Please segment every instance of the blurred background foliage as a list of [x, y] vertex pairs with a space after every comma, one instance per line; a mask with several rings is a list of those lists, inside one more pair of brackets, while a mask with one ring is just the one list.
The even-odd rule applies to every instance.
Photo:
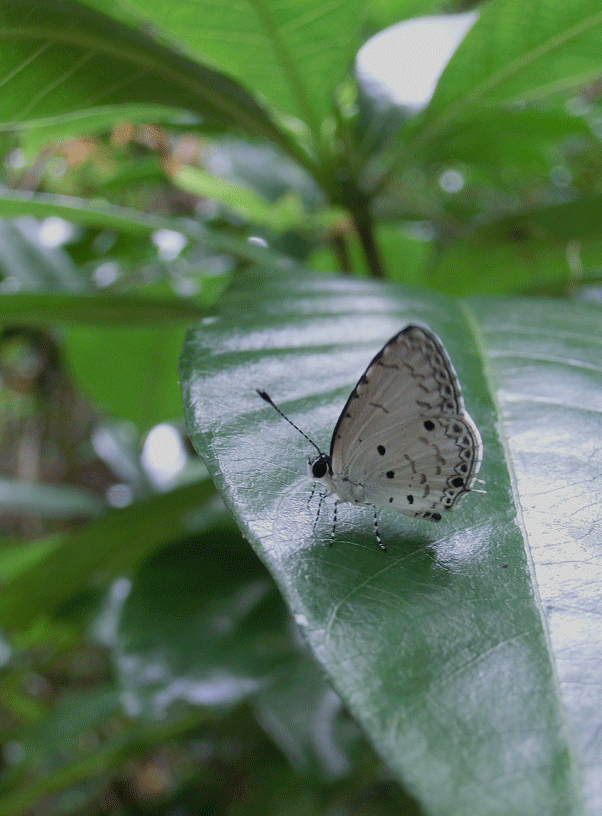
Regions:
[[0, 230], [0, 522], [2, 537], [0, 556], [0, 726], [3, 737], [0, 813], [89, 814], [417, 814], [421, 812], [383, 767], [300, 640], [270, 577], [230, 520], [185, 434], [176, 365], [186, 326], [209, 312], [231, 280], [252, 265], [291, 271], [301, 267], [398, 281], [449, 294], [530, 294], [600, 301], [602, 260], [600, 55], [596, 3], [548, 4], [546, 21], [536, 18], [534, 4], [493, 0], [451, 63], [430, 104], [420, 113], [394, 105], [353, 77], [353, 57], [367, 36], [406, 16], [466, 10], [464, 2], [343, 3], [333, 17], [307, 14], [307, 2], [287, 4], [297, 27], [276, 18], [281, 37], [248, 37], [244, 48], [225, 47], [230, 35], [261, 29], [260, 12], [249, 2], [239, 16], [215, 18], [208, 2], [171, 4], [142, 0], [123, 6], [104, 0], [45, 4], [31, 0], [7, 0], [0, 16], [2, 68]]

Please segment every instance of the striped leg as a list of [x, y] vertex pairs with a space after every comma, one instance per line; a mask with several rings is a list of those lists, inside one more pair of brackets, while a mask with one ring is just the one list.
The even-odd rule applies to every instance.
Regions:
[[379, 546], [383, 551], [386, 551], [386, 547], [383, 543], [379, 533], [378, 520], [377, 510], [375, 506], [373, 506], [374, 514], [374, 530], [376, 539]]

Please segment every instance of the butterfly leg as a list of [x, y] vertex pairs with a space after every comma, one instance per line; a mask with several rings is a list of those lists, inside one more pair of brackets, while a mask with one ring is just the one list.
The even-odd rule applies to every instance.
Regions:
[[[323, 501], [327, 494], [325, 493], [320, 493], [319, 496], [320, 496], [319, 501], [317, 512], [312, 531], [312, 533], [315, 533], [316, 528], [320, 515], [322, 507]], [[310, 501], [313, 496], [315, 489], [315, 485], [312, 491], [312, 495], [310, 497]]]
[[336, 528], [337, 520], [337, 514], [339, 501], [337, 499], [334, 504], [333, 515], [333, 524], [330, 537], [329, 546], [333, 545], [335, 541]]
[[[310, 495], [307, 502], [307, 506], [308, 512], [311, 503], [315, 494], [316, 490], [317, 483], [314, 481]], [[314, 533], [320, 513], [321, 501], [320, 501], [316, 518], [314, 524], [313, 529]]]
[[377, 510], [375, 506], [373, 506], [374, 514], [374, 530], [376, 539], [379, 546], [383, 551], [386, 551], [386, 548], [381, 538], [379, 533], [378, 520]]

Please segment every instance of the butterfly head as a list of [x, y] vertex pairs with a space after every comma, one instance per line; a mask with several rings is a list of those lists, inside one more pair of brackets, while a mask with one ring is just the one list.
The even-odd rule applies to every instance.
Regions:
[[326, 493], [323, 495], [327, 495], [339, 492], [333, 476], [332, 463], [331, 456], [327, 454], [320, 452], [317, 457], [308, 458], [308, 476], [319, 481], [326, 487]]
[[321, 480], [326, 476], [332, 476], [332, 468], [331, 457], [328, 455], [320, 452], [317, 457], [308, 459], [308, 472], [311, 477], [316, 479]]

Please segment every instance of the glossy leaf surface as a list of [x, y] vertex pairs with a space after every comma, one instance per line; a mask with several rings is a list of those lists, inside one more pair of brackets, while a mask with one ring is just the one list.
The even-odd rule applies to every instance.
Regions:
[[[600, 555], [596, 530], [600, 501], [597, 460], [601, 408], [599, 352], [600, 312], [582, 304], [487, 299], [456, 301], [403, 288], [321, 277], [300, 277], [290, 280], [248, 277], [231, 291], [220, 312], [189, 333], [182, 355], [181, 377], [189, 429], [220, 490], [244, 532], [275, 577], [305, 637], [336, 688], [380, 752], [429, 813], [484, 814], [583, 813], [583, 800], [592, 808], [600, 794], [599, 691], [602, 671], [598, 628]], [[290, 418], [324, 449], [347, 396], [374, 353], [408, 321], [425, 321], [443, 340], [459, 374], [468, 408], [482, 432], [485, 456], [481, 472], [487, 494], [471, 494], [437, 526], [383, 511], [379, 528], [388, 552], [378, 551], [369, 510], [341, 505], [334, 547], [328, 547], [332, 524], [328, 499], [315, 529], [317, 501], [310, 502], [311, 483], [304, 473], [311, 446], [258, 397], [255, 388], [265, 388]]]

